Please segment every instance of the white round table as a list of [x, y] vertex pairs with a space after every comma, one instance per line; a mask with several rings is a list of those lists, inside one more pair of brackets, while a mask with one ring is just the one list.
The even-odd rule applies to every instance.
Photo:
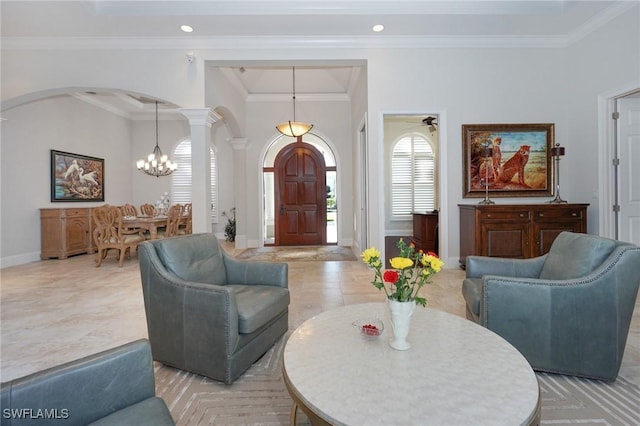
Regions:
[[[392, 334], [387, 307], [383, 302], [345, 306], [325, 312], [304, 322], [289, 338], [284, 351], [284, 377], [286, 386], [294, 401], [291, 419], [295, 423], [296, 406], [301, 408], [313, 422], [341, 425], [504, 425], [535, 424], [539, 422], [540, 402], [537, 378], [525, 358], [512, 346], [498, 335], [466, 319], [430, 308], [415, 307], [409, 338], [412, 348], [406, 351], [396, 351], [387, 344]], [[357, 320], [378, 317], [384, 322], [384, 333], [379, 337], [362, 336], [352, 323]]]

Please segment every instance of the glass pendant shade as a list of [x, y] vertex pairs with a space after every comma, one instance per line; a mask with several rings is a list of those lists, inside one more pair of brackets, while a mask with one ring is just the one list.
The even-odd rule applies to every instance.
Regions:
[[313, 127], [313, 125], [301, 122], [292, 121], [288, 121], [288, 122], [280, 124], [276, 126], [277, 130], [284, 135], [288, 136], [295, 137], [301, 136], [309, 132]]
[[142, 159], [138, 160], [136, 164], [138, 170], [143, 173], [148, 175], [157, 177], [170, 175], [174, 171], [177, 169], [177, 164], [169, 160], [167, 155], [164, 155], [161, 150], [158, 143], [158, 103], [156, 100], [155, 105], [156, 145], [152, 153], [148, 155], [146, 160]]
[[293, 121], [289, 121], [278, 124], [276, 128], [280, 133], [286, 136], [295, 137], [301, 136], [309, 132], [314, 126], [311, 124], [296, 121], [295, 112], [296, 114], [295, 101], [296, 100], [295, 93], [295, 67], [293, 67]]

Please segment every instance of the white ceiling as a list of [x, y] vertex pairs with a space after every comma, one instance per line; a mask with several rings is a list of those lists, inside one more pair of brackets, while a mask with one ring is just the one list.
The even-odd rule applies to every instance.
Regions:
[[[398, 1], [376, 0], [293, 0], [289, 1], [255, 0], [160, 1], [156, 0], [118, 1], [95, 0], [50, 1], [1, 0], [2, 49], [27, 48], [35, 46], [62, 49], [72, 46], [118, 47], [152, 45], [188, 51], [222, 43], [238, 47], [259, 46], [265, 43], [294, 46], [317, 45], [363, 46], [462, 45], [502, 44], [529, 46], [562, 46], [578, 39], [629, 8], [636, 0], [609, 1], [545, 0], [474, 0], [410, 0]], [[345, 97], [364, 70], [359, 63], [302, 63], [256, 62], [209, 64], [221, 67], [229, 82], [247, 99], [254, 97], [292, 97], [292, 65], [296, 65], [296, 92], [298, 100], [305, 96]], [[153, 102], [141, 101], [124, 94], [76, 94], [80, 98], [131, 116], [154, 111]], [[194, 27], [192, 34], [183, 33], [179, 28], [183, 23]], [[386, 28], [381, 34], [371, 31], [373, 24], [383, 24]]]
[[[50, 1], [2, 0], [2, 36], [55, 37], [179, 37], [186, 38], [213, 36], [301, 36], [305, 37], [370, 36], [373, 24], [384, 24], [386, 29], [380, 36], [451, 36], [470, 35], [531, 36], [563, 36], [579, 30], [586, 23], [619, 1], [575, 0], [444, 0], [406, 0], [402, 1], [374, 0], [295, 0], [287, 1], [265, 0], [243, 0], [169, 1], [165, 0], [113, 1], [100, 0]], [[188, 35], [180, 32], [180, 24], [190, 24], [195, 31]]]

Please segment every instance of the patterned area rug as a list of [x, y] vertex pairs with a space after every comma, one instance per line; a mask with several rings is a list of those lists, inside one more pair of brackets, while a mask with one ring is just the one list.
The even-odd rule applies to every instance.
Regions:
[[[155, 368], [157, 394], [167, 403], [177, 425], [288, 425], [292, 402], [286, 390], [282, 377], [282, 355], [288, 333], [237, 381], [231, 385], [225, 385], [207, 378], [178, 370], [156, 363]], [[542, 404], [541, 425], [573, 424], [594, 425], [640, 425], [640, 388], [620, 377], [613, 383], [543, 373], [538, 373]], [[298, 411], [296, 425], [306, 425], [310, 424], [302, 412]]]
[[250, 259], [256, 261], [287, 262], [296, 261], [353, 261], [357, 259], [350, 247], [332, 246], [290, 246], [284, 247], [273, 247], [250, 248], [235, 256], [239, 259]]

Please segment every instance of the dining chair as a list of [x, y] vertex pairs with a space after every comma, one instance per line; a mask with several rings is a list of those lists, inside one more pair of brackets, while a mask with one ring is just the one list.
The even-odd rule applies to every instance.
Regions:
[[97, 267], [101, 266], [102, 260], [105, 259], [110, 249], [118, 250], [119, 262], [119, 266], [123, 266], [125, 255], [130, 257], [131, 249], [137, 250], [138, 243], [145, 241], [144, 233], [138, 229], [130, 229], [125, 227], [122, 222], [123, 216], [121, 209], [115, 206], [106, 205], [92, 209], [92, 215], [95, 228], [93, 234], [94, 241], [98, 250], [96, 256]]
[[151, 204], [145, 203], [140, 206], [140, 210], [141, 214], [148, 216], [154, 216], [155, 211], [155, 207]]
[[127, 203], [120, 207], [121, 211], [124, 216], [128, 216], [137, 217], [138, 215], [137, 209], [134, 205], [130, 204]]
[[167, 224], [165, 230], [159, 232], [159, 236], [163, 238], [167, 238], [179, 235], [184, 235], [185, 231], [180, 229], [180, 224], [183, 218], [184, 205], [177, 204], [173, 204], [169, 209], [167, 213]]
[[182, 218], [179, 225], [179, 231], [182, 231], [183, 234], [192, 234], [192, 203], [185, 203], [183, 211]]

